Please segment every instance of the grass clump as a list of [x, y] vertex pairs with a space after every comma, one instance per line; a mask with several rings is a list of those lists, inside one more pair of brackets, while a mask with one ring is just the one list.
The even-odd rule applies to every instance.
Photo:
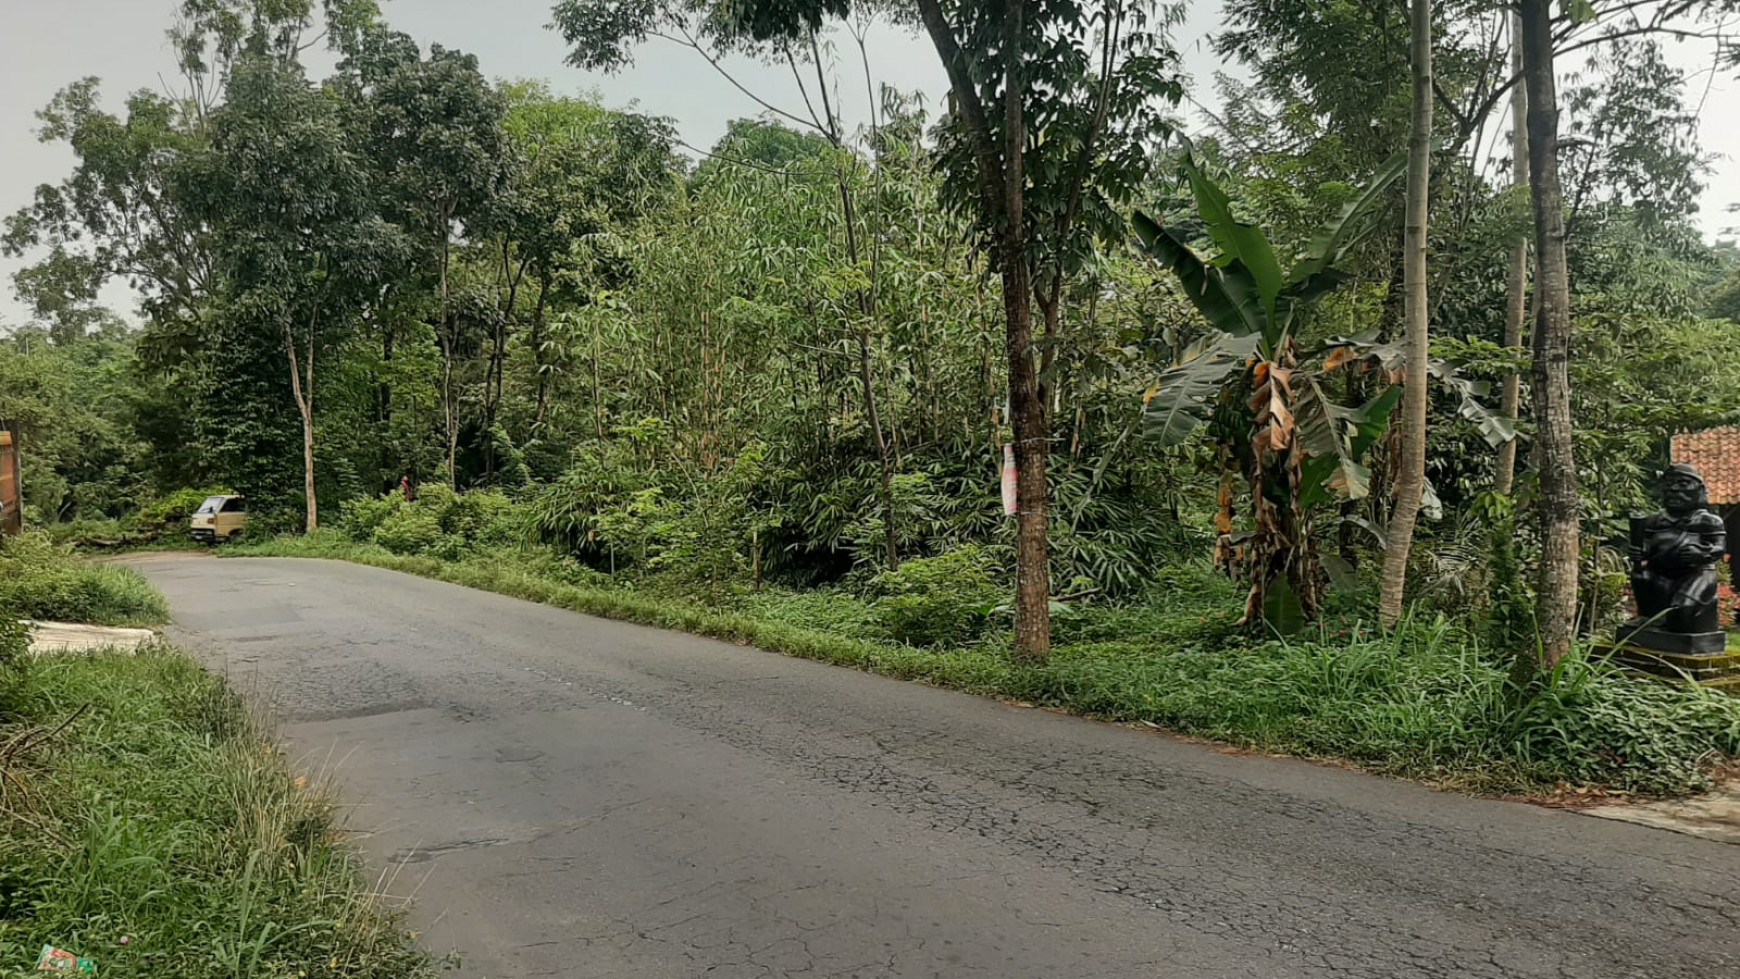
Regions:
[[16, 713], [0, 726], [0, 742], [71, 723], [28, 755], [6, 760], [4, 806], [0, 810], [0, 961], [7, 970], [27, 968], [45, 942], [93, 958], [103, 976], [230, 979], [238, 977], [372, 977], [396, 979], [427, 975], [429, 962], [408, 943], [395, 911], [367, 893], [358, 862], [334, 824], [333, 807], [320, 789], [295, 776], [224, 683], [175, 650], [159, 648], [134, 656], [50, 657], [34, 663]]
[[76, 558], [69, 547], [56, 544], [45, 534], [29, 533], [0, 543], [0, 609], [25, 618], [119, 626], [151, 626], [168, 620], [167, 608], [161, 596], [135, 571], [128, 568], [92, 563]]
[[[253, 544], [234, 554], [337, 558], [404, 571], [592, 614], [744, 642], [778, 652], [1116, 721], [1138, 722], [1260, 750], [1351, 762], [1373, 771], [1495, 793], [1543, 793], [1579, 786], [1665, 796], [1706, 788], [1715, 764], [1740, 754], [1740, 699], [1695, 688], [1633, 679], [1580, 653], [1521, 690], [1510, 683], [1508, 661], [1447, 619], [1417, 619], [1386, 635], [1365, 631], [1351, 618], [1287, 640], [1264, 638], [1236, 625], [1234, 586], [1200, 566], [1161, 568], [1152, 601], [1075, 607], [1059, 612], [1053, 655], [1040, 665], [1012, 658], [1006, 632], [985, 632], [978, 604], [949, 594], [963, 573], [944, 562], [920, 567], [899, 582], [880, 581], [868, 599], [841, 590], [732, 592], [714, 600], [657, 590], [656, 581], [629, 587], [537, 548], [480, 552], [458, 561], [403, 556], [332, 533]], [[915, 599], [899, 613], [935, 617], [904, 636], [936, 645], [901, 642], [884, 603], [902, 595]]]

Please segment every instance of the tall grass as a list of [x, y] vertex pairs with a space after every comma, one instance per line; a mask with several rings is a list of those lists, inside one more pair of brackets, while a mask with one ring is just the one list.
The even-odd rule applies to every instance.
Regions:
[[36, 619], [121, 626], [151, 626], [167, 621], [168, 612], [162, 596], [134, 569], [90, 562], [77, 558], [67, 546], [54, 544], [44, 533], [30, 533], [0, 543], [0, 613]]
[[428, 974], [428, 961], [407, 942], [394, 907], [370, 895], [361, 869], [334, 822], [332, 805], [320, 787], [297, 778], [223, 682], [174, 650], [159, 648], [134, 656], [44, 657], [30, 671], [22, 714], [0, 729], [0, 743], [30, 729], [43, 730], [83, 710], [57, 737], [6, 767], [7, 794], [0, 824], [0, 974], [32, 961], [43, 944], [55, 944], [96, 960], [101, 975], [234, 979], [238, 977], [410, 977]]
[[1356, 623], [1294, 640], [1263, 640], [1233, 627], [1226, 581], [1185, 567], [1165, 570], [1165, 592], [1150, 603], [1083, 610], [1058, 620], [1059, 644], [1046, 664], [1028, 666], [1010, 658], [1005, 634], [953, 649], [920, 649], [890, 640], [861, 600], [841, 592], [739, 594], [713, 602], [616, 586], [605, 576], [567, 565], [540, 549], [479, 554], [457, 561], [402, 556], [331, 533], [253, 544], [233, 554], [332, 557], [398, 570], [592, 614], [755, 644], [765, 649], [986, 695], [1010, 698], [1110, 720], [1138, 722], [1263, 750], [1354, 762], [1370, 770], [1488, 792], [1539, 793], [1584, 786], [1646, 794], [1676, 794], [1705, 788], [1713, 765], [1740, 753], [1740, 699], [1695, 688], [1634, 679], [1579, 654], [1523, 689], [1512, 685], [1505, 660], [1444, 619], [1416, 620], [1389, 634], [1365, 633]]

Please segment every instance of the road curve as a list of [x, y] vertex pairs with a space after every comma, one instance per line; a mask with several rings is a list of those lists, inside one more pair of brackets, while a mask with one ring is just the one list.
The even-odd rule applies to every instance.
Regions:
[[1622, 977], [1636, 979], [1740, 977], [1740, 848], [1559, 811], [1474, 799], [1301, 762], [1234, 755], [1163, 736], [1016, 707], [699, 638], [620, 624], [387, 571], [326, 561], [155, 556], [132, 562], [167, 594], [177, 621], [171, 636], [245, 686], [254, 682], [284, 711], [286, 736], [316, 765], [334, 765], [367, 856], [418, 900], [414, 916], [433, 951], [459, 950], [465, 976], [651, 979], [809, 977], [1011, 979], [1281, 977]]

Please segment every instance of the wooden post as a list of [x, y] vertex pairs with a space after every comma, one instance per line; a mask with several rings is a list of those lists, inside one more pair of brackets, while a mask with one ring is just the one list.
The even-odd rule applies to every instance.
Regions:
[[22, 508], [17, 449], [12, 431], [0, 430], [0, 535], [15, 536], [22, 531]]

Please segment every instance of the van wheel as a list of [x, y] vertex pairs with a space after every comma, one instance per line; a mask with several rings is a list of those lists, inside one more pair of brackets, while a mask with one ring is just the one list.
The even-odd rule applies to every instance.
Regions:
[[241, 543], [244, 531], [240, 530], [234, 530], [226, 537], [226, 543], [233, 545]]

